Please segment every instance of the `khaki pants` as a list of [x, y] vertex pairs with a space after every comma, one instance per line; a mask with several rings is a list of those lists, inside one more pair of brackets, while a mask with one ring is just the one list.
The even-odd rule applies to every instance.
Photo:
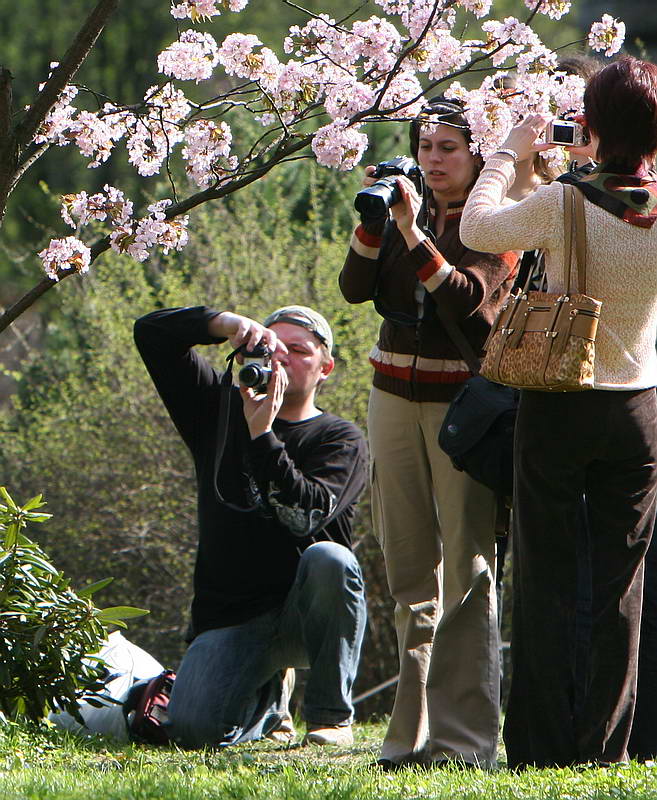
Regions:
[[372, 463], [372, 501], [374, 529], [383, 550], [390, 592], [396, 603], [395, 620], [399, 648], [400, 676], [390, 722], [380, 755], [395, 762], [430, 761], [455, 758], [485, 766], [495, 766], [499, 719], [499, 662], [495, 583], [495, 498], [490, 491], [455, 469], [437, 444], [438, 432], [449, 404], [412, 402], [374, 388], [370, 397], [368, 424]]

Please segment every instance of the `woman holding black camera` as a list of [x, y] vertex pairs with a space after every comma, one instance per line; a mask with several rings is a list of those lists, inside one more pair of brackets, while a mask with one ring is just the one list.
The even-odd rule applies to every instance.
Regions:
[[[464, 201], [478, 174], [482, 161], [469, 150], [470, 133], [460, 105], [437, 97], [410, 127], [410, 150], [424, 172], [427, 190], [421, 198], [409, 177], [396, 178], [401, 198], [383, 218], [357, 226], [339, 281], [345, 299], [353, 304], [372, 300], [384, 320], [370, 358], [374, 372], [368, 419], [372, 467], [372, 504], [375, 533], [383, 549], [390, 591], [396, 603], [395, 619], [400, 655], [400, 673], [395, 702], [379, 763], [386, 770], [413, 763], [452, 763], [485, 767], [495, 765], [499, 722], [499, 666], [495, 587], [495, 531], [496, 501], [493, 493], [454, 468], [437, 443], [438, 433], [450, 401], [471, 373], [437, 315], [436, 304], [457, 322], [474, 350], [479, 354], [493, 320], [508, 294], [517, 270], [518, 254], [512, 251], [495, 256], [469, 249], [460, 241], [458, 229]], [[374, 167], [367, 167], [364, 185], [372, 185]]]
[[[505, 726], [508, 766], [565, 766], [577, 763], [611, 763], [625, 760], [635, 701], [638, 639], [641, 616], [643, 561], [653, 526], [657, 488], [657, 358], [655, 347], [657, 324], [657, 225], [657, 180], [651, 171], [657, 151], [657, 66], [625, 57], [601, 70], [588, 82], [584, 97], [585, 119], [592, 143], [572, 151], [598, 160], [598, 168], [575, 183], [585, 197], [587, 293], [603, 302], [597, 336], [593, 389], [576, 393], [522, 392], [516, 428], [515, 466], [514, 593], [512, 649], [513, 675]], [[562, 185], [545, 185], [511, 208], [501, 208], [501, 201], [514, 177], [516, 162], [529, 158], [541, 146], [534, 143], [549, 120], [533, 114], [512, 130], [501, 151], [489, 159], [466, 205], [461, 226], [462, 237], [469, 245], [494, 250], [511, 247], [544, 249], [549, 291], [564, 293], [565, 240]], [[585, 499], [591, 548], [592, 624], [583, 702], [577, 704], [572, 657], [577, 578], [576, 544], [582, 495]]]

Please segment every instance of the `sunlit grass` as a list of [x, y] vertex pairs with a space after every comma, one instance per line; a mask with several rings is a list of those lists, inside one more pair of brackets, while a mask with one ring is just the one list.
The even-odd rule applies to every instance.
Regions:
[[448, 769], [425, 771], [410, 768], [391, 775], [372, 768], [385, 727], [373, 724], [356, 726], [356, 742], [351, 748], [325, 748], [277, 745], [268, 741], [216, 751], [183, 752], [176, 749], [114, 745], [99, 738], [83, 739], [51, 729], [9, 725], [0, 728], [0, 799], [5, 800], [88, 800], [195, 800], [199, 798], [246, 800], [265, 798], [292, 800], [374, 800], [378, 798], [409, 800], [432, 798], [443, 800], [503, 800], [507, 798], [534, 798], [542, 800], [581, 798], [596, 800], [631, 798], [657, 798], [657, 769], [634, 764], [603, 770], [529, 770], [517, 776], [503, 768], [493, 772]]

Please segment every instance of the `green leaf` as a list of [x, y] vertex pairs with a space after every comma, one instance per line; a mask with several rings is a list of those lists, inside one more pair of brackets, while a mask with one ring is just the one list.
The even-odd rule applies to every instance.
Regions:
[[11, 523], [6, 530], [4, 542], [4, 546], [7, 550], [13, 548], [17, 541], [19, 527], [18, 523]]
[[0, 486], [0, 495], [4, 500], [9, 508], [17, 512], [18, 507], [8, 493], [5, 487]]
[[111, 577], [103, 579], [88, 585], [82, 589], [77, 592], [78, 596], [83, 598], [87, 598], [92, 596], [96, 592], [104, 588], [111, 583], [115, 579]]
[[22, 511], [30, 511], [35, 508], [39, 508], [47, 504], [42, 499], [42, 494], [40, 494], [27, 501], [27, 502], [23, 507]]
[[103, 623], [117, 623], [119, 620], [139, 617], [150, 613], [149, 610], [125, 606], [118, 606], [95, 610], [94, 616]]
[[52, 518], [51, 514], [40, 512], [42, 513], [26, 512], [24, 516], [28, 523], [37, 522], [44, 522]]
[[38, 650], [39, 646], [47, 631], [47, 626], [41, 625], [37, 630], [34, 636], [33, 642], [33, 646], [34, 650]]

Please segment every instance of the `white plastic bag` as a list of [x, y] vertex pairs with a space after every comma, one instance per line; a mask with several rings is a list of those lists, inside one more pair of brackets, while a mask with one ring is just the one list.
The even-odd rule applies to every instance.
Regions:
[[163, 671], [164, 667], [148, 653], [125, 638], [118, 630], [109, 635], [108, 639], [98, 654], [104, 661], [109, 672], [103, 693], [96, 696], [95, 700], [102, 703], [105, 696], [109, 701], [98, 708], [84, 701], [79, 701], [80, 711], [85, 723], [83, 727], [72, 715], [64, 711], [51, 713], [48, 719], [59, 727], [78, 733], [99, 733], [123, 742], [129, 741], [128, 731], [122, 704], [134, 682], [152, 678]]

